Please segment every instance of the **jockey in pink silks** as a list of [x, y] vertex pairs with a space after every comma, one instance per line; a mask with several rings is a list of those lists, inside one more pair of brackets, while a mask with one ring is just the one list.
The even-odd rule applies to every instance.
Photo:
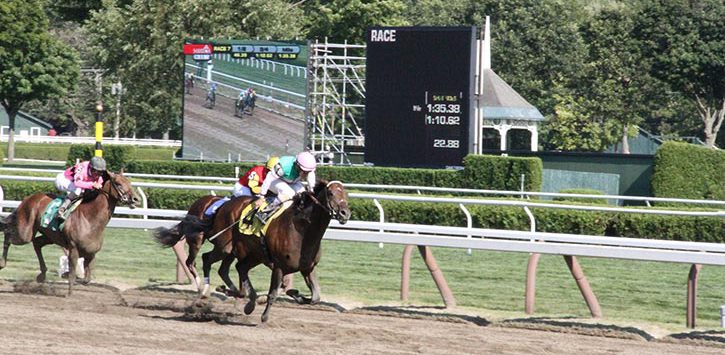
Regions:
[[58, 211], [58, 218], [65, 219], [65, 212], [71, 202], [81, 196], [85, 190], [94, 189], [101, 189], [103, 182], [103, 174], [106, 170], [106, 161], [101, 157], [94, 156], [90, 161], [81, 162], [67, 169], [56, 176], [55, 186], [61, 192], [67, 193], [63, 202]]

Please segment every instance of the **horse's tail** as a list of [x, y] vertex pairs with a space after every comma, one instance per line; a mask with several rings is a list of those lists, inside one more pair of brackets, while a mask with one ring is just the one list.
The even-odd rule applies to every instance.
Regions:
[[17, 214], [16, 216], [17, 209], [9, 215], [3, 218], [0, 218], [0, 229], [5, 235], [6, 240], [11, 242], [15, 242], [19, 237], [19, 233], [17, 225]]
[[205, 220], [193, 215], [188, 214], [178, 225], [180, 232], [185, 235], [189, 243], [197, 244], [197, 238], [199, 238], [201, 233], [207, 232], [210, 228], [212, 224]]
[[188, 239], [193, 239], [197, 238], [200, 232], [204, 231], [207, 227], [207, 223], [195, 216], [191, 215], [187, 215], [183, 220], [176, 225], [170, 228], [160, 227], [154, 230], [153, 235], [154, 239], [160, 244], [165, 247], [171, 247], [178, 243], [181, 238], [185, 236]]

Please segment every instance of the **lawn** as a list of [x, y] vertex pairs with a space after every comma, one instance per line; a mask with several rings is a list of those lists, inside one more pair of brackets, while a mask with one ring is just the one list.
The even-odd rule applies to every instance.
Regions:
[[[601, 305], [605, 322], [646, 323], [673, 329], [685, 329], [686, 281], [690, 265], [586, 258], [579, 258], [580, 263]], [[525, 271], [528, 254], [476, 251], [469, 255], [458, 249], [434, 248], [433, 253], [460, 307], [484, 314], [493, 314], [510, 318], [523, 317]], [[387, 244], [382, 248], [372, 243], [323, 241], [323, 257], [317, 269], [321, 284], [323, 298], [332, 301], [339, 299], [368, 305], [399, 304], [400, 269], [403, 246]], [[139, 286], [173, 282], [175, 278], [175, 259], [171, 250], [159, 248], [150, 237], [150, 231], [111, 229], [106, 231], [104, 247], [98, 255], [94, 280], [105, 283], [114, 282]], [[561, 256], [543, 255], [540, 261], [537, 280], [536, 317], [566, 317], [589, 318], [589, 312]], [[719, 308], [725, 301], [725, 267], [703, 266], [698, 292], [698, 327], [715, 327], [719, 326]], [[443, 306], [442, 300], [425, 266], [416, 252], [412, 261], [409, 305]], [[11, 246], [7, 268], [0, 271], [0, 278], [10, 280], [33, 280], [39, 268], [31, 245]], [[259, 265], [251, 274], [253, 284], [260, 293], [266, 293], [270, 271]], [[57, 246], [44, 248], [50, 273], [55, 273], [61, 251]], [[295, 286], [308, 293], [300, 276], [296, 276]], [[222, 282], [213, 269], [212, 284], [217, 286]], [[49, 275], [50, 280], [59, 280], [57, 274]], [[238, 280], [232, 267], [232, 280]], [[206, 243], [203, 252], [210, 248]]]

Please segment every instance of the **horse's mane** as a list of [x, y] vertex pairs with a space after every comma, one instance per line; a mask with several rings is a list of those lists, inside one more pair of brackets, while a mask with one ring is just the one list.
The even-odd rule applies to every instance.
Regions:
[[[293, 206], [296, 206], [301, 209], [307, 207], [310, 203], [314, 203], [307, 192], [298, 194], [293, 198]], [[322, 191], [327, 188], [328, 181], [324, 180], [319, 180], [316, 184], [313, 190], [313, 194], [318, 197]]]

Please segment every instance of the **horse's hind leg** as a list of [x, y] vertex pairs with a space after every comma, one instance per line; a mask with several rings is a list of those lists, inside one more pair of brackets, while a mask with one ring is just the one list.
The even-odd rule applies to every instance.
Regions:
[[223, 259], [227, 255], [216, 248], [212, 250], [203, 254], [202, 255], [203, 267], [204, 281], [204, 285], [200, 297], [207, 297], [210, 285], [210, 277], [211, 265], [216, 262]]
[[42, 252], [42, 248], [46, 245], [53, 243], [47, 236], [41, 234], [37, 237], [33, 239], [33, 246], [39, 263], [40, 269], [40, 273], [37, 275], [36, 280], [39, 283], [43, 283], [46, 278], [47, 266], [46, 266]]
[[269, 314], [272, 306], [277, 297], [279, 287], [280, 287], [283, 276], [283, 271], [279, 268], [273, 268], [272, 275], [270, 283], [270, 287], [266, 306], [261, 318], [262, 322], [266, 322], [269, 318]]

